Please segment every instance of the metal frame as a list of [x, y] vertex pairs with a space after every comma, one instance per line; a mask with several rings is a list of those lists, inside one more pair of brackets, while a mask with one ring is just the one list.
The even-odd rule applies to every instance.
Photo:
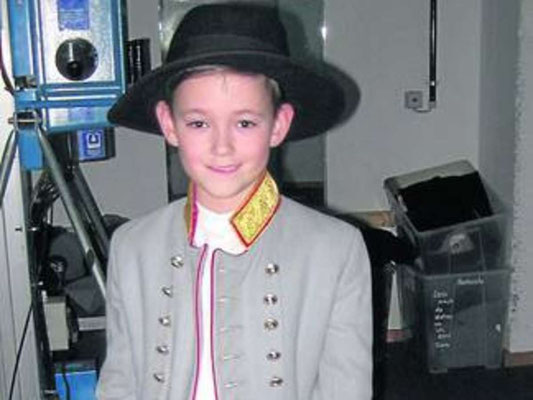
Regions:
[[[10, 171], [13, 166], [13, 161], [15, 156], [17, 139], [19, 128], [19, 124], [33, 124], [44, 158], [60, 194], [61, 199], [82, 247], [85, 259], [90, 266], [91, 264], [91, 270], [97, 282], [101, 294], [105, 299], [105, 281], [101, 265], [84, 224], [83, 220], [66, 181], [59, 163], [49, 142], [46, 135], [41, 126], [41, 122], [35, 112], [32, 119], [27, 119], [23, 121], [15, 117], [11, 120], [14, 122], [14, 130], [10, 133], [4, 153], [0, 162], [0, 205], [3, 200], [5, 192], [4, 191], [10, 176]], [[84, 180], [80, 182], [79, 186], [83, 188], [81, 195], [85, 200], [84, 206], [90, 209], [88, 195], [89, 191]], [[80, 170], [76, 175], [77, 179], [80, 180], [82, 176]], [[97, 221], [94, 226], [101, 226]], [[90, 216], [97, 215], [94, 211]], [[101, 230], [105, 232], [102, 226]]]

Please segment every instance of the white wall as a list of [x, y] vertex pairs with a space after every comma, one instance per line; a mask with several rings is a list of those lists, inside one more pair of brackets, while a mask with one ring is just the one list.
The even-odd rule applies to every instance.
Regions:
[[349, 122], [332, 132], [326, 138], [327, 200], [329, 206], [346, 211], [389, 209], [382, 187], [383, 180], [387, 177], [463, 158], [469, 159], [476, 166], [478, 162], [479, 121], [480, 16], [481, 0], [450, 0], [438, 2], [438, 80], [437, 107], [432, 113], [420, 114], [407, 110], [403, 106], [404, 90], [423, 89], [427, 94], [429, 30], [429, 0], [388, 1], [384, 0], [330, 0], [325, 3], [325, 21], [328, 31], [325, 46], [325, 58], [350, 73], [359, 83], [362, 95], [359, 109]]
[[515, 109], [518, 44], [518, 28], [520, 5], [520, 0], [508, 0], [504, 2], [497, 0], [483, 0], [482, 15], [482, 31], [480, 77], [480, 126], [479, 149], [479, 170], [508, 206], [512, 206], [513, 200], [515, 153]]
[[531, 352], [533, 348], [533, 248], [532, 244], [533, 230], [533, 158], [533, 10], [533, 2], [526, 0], [521, 2], [520, 18], [517, 91], [516, 134], [516, 157], [515, 174], [512, 249], [512, 263], [514, 267], [513, 280], [513, 299], [511, 313], [510, 348], [511, 352]]
[[[498, 0], [484, 0], [482, 10], [481, 66], [480, 73], [481, 82], [480, 111], [479, 169], [508, 208], [511, 218], [514, 199], [514, 188], [516, 183], [514, 173], [516, 161], [516, 138], [515, 109], [518, 51], [518, 31], [520, 7], [520, 0], [513, 0], [502, 2]], [[521, 316], [516, 311], [524, 306], [517, 295], [521, 283], [516, 284], [517, 279], [522, 280], [515, 272], [512, 276], [512, 283], [510, 310], [510, 335], [508, 339], [507, 347], [516, 348], [516, 329], [520, 324]], [[508, 243], [512, 242], [512, 218], [509, 219], [509, 228]], [[519, 270], [521, 266], [512, 264], [514, 270]], [[533, 341], [528, 346], [533, 349]]]

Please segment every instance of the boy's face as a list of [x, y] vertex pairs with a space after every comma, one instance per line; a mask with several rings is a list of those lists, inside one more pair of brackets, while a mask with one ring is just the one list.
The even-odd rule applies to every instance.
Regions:
[[191, 76], [182, 82], [175, 91], [173, 109], [163, 100], [156, 105], [156, 113], [162, 130], [169, 144], [178, 147], [182, 163], [186, 172], [197, 186], [197, 200], [204, 206], [216, 212], [222, 212], [234, 210], [242, 203], [251, 189], [263, 175], [268, 161], [270, 147], [275, 147], [282, 143], [288, 133], [294, 113], [293, 107], [285, 102], [275, 113], [271, 94], [264, 76], [244, 74], [228, 71], [210, 71]]

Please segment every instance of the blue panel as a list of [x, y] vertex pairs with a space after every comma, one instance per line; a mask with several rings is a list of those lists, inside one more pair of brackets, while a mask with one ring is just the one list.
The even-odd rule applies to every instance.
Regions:
[[96, 130], [82, 130], [77, 132], [78, 138], [78, 155], [79, 161], [84, 161], [97, 160], [102, 159], [106, 157], [105, 134], [103, 129]]
[[[15, 92], [15, 108], [17, 112], [39, 110], [43, 120], [43, 127], [48, 133], [65, 132], [73, 132], [77, 130], [108, 127], [107, 112], [109, 108], [126, 89], [123, 41], [125, 37], [125, 12], [123, 0], [6, 0], [8, 5], [10, 28], [10, 36], [13, 65], [13, 75], [18, 78], [27, 78], [17, 82], [29, 82], [29, 87]], [[72, 40], [82, 36], [97, 47], [99, 65], [95, 76], [83, 81], [72, 81], [56, 71], [54, 46], [59, 46], [64, 39]], [[77, 111], [68, 112], [67, 109], [91, 108], [94, 112], [81, 116], [77, 116]], [[57, 9], [57, 17], [51, 14]]]
[[[61, 400], [67, 400], [67, 389], [70, 395], [70, 400], [95, 400], [96, 398], [95, 394], [96, 382], [97, 382], [96, 371], [92, 370], [88, 370], [84, 371], [78, 371], [66, 372], [65, 375], [56, 372], [55, 376], [56, 388]], [[68, 390], [65, 382], [66, 378], [68, 385]]]
[[50, 109], [47, 111], [50, 119], [54, 118], [54, 124], [47, 125], [46, 129], [48, 133], [54, 133], [63, 132], [67, 130], [70, 132], [86, 129], [96, 129], [110, 126], [110, 124], [107, 120], [107, 115], [108, 107], [92, 107], [88, 109], [92, 112], [84, 115], [83, 117], [76, 119], [70, 111], [72, 109]]
[[89, 11], [89, 7], [88, 0], [58, 0], [58, 8], [59, 30], [88, 30], [90, 26]]
[[[126, 5], [126, 0], [116, 0], [111, 3], [112, 11], [114, 16], [114, 20], [112, 26], [114, 37], [121, 38], [128, 38], [127, 27]], [[116, 82], [119, 86], [121, 91], [120, 94], [124, 93], [126, 89], [126, 66], [124, 62], [115, 62], [115, 70]], [[126, 56], [125, 55], [124, 41], [119, 45], [114, 47], [114, 54], [115, 60], [125, 60]]]
[[42, 169], [43, 165], [43, 158], [40, 144], [34, 129], [20, 129], [19, 134], [18, 143], [20, 159], [23, 168], [27, 170], [35, 170]]
[[29, 0], [9, 0], [8, 5], [10, 28], [10, 40], [13, 64], [13, 74], [15, 77], [24, 76], [29, 76], [34, 74], [32, 66], [32, 55], [30, 21], [30, 7]]
[[77, 107], [75, 108], [71, 108], [68, 111], [70, 120], [90, 120], [93, 115], [93, 111], [91, 108], [81, 107]]

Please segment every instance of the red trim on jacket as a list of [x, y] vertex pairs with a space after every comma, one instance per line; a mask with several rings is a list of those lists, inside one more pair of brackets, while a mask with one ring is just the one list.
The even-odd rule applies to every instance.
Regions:
[[195, 285], [194, 292], [194, 309], [195, 323], [196, 353], [196, 366], [193, 381], [193, 387], [191, 400], [196, 400], [198, 382], [201, 363], [202, 335], [201, 325], [202, 317], [202, 312], [200, 294], [201, 293], [200, 286], [204, 261], [207, 250], [207, 245], [204, 245], [197, 264]]

